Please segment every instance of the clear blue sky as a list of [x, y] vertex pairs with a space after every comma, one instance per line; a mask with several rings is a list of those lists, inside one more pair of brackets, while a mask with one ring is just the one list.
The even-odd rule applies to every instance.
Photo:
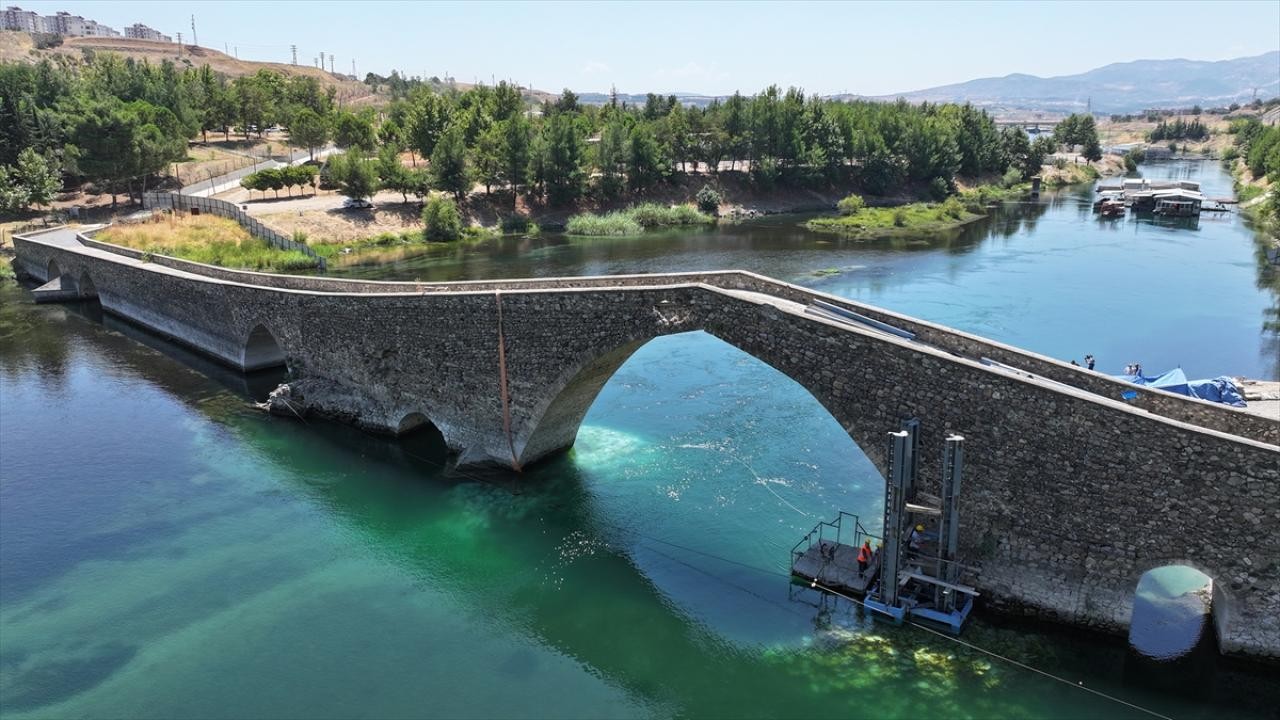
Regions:
[[200, 44], [211, 48], [238, 47], [240, 58], [289, 62], [289, 45], [297, 44], [299, 63], [311, 64], [318, 51], [336, 54], [336, 70], [350, 73], [353, 58], [361, 78], [367, 72], [452, 76], [460, 81], [510, 79], [544, 90], [606, 91], [614, 84], [621, 92], [753, 92], [769, 84], [795, 85], [817, 93], [885, 94], [1016, 72], [1045, 76], [1071, 74], [1121, 60], [1178, 58], [1218, 60], [1280, 50], [1280, 1], [1190, 2], [757, 3], [745, 2], [663, 3], [502, 3], [328, 2], [320, 0], [257, 3], [169, 0], [165, 2], [5, 0], [47, 15], [63, 9], [117, 28], [140, 21], [172, 36], [181, 31], [189, 43], [191, 14], [195, 14]]

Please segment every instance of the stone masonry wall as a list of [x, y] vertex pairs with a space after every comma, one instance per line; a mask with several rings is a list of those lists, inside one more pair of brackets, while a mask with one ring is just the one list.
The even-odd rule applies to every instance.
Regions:
[[[1235, 408], [1132, 384], [1061, 361], [939, 325], [740, 270], [656, 275], [627, 275], [578, 278], [550, 278], [439, 283], [360, 281], [312, 276], [296, 276], [233, 270], [155, 255], [153, 262], [222, 280], [294, 290], [352, 293], [427, 293], [531, 290], [569, 288], [653, 286], [657, 284], [693, 283], [765, 293], [803, 303], [819, 300], [843, 307], [914, 333], [920, 341], [971, 359], [987, 358], [1116, 400], [1125, 392], [1137, 394], [1131, 405], [1164, 416], [1280, 446], [1280, 418], [1266, 418]], [[87, 240], [92, 247], [128, 254], [129, 250]]]
[[[639, 278], [544, 282], [474, 283], [426, 293], [341, 294], [249, 285], [91, 249], [55, 247], [36, 238], [15, 240], [21, 267], [42, 279], [52, 258], [66, 275], [89, 277], [104, 307], [236, 366], [243, 364], [246, 338], [260, 324], [282, 345], [303, 404], [370, 429], [394, 433], [405, 416], [421, 412], [439, 428], [461, 463], [493, 462], [522, 467], [572, 443], [584, 413], [613, 372], [645, 341], [669, 333], [704, 330], [774, 366], [806, 388], [883, 470], [889, 432], [907, 417], [923, 422], [922, 479], [936, 484], [944, 435], [955, 431], [967, 437], [961, 538], [964, 560], [979, 567], [984, 604], [1117, 632], [1127, 627], [1138, 575], [1155, 566], [1190, 559], [1218, 582], [1224, 650], [1280, 658], [1280, 447], [1177, 422], [1094, 394], [995, 370], [935, 346], [891, 338], [740, 297], [702, 281], [759, 290], [773, 281], [742, 273]], [[498, 349], [500, 332], [505, 352], [506, 411]]]

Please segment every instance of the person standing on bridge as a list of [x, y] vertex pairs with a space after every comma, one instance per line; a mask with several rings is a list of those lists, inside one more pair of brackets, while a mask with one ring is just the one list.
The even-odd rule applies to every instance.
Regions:
[[1095, 357], [1088, 353], [1085, 357], [1085, 362], [1086, 368], [1090, 370], [1094, 370], [1095, 364]]

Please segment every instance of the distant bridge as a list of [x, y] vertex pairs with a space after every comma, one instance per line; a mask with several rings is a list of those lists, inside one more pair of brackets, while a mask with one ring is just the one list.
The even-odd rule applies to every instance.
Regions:
[[[427, 422], [437, 427], [461, 464], [498, 463], [518, 469], [572, 445], [582, 419], [605, 383], [636, 349], [657, 336], [703, 330], [773, 366], [807, 389], [884, 471], [888, 432], [910, 417], [922, 419], [925, 447], [940, 448], [947, 432], [967, 437], [961, 544], [966, 561], [978, 567], [985, 601], [1010, 610], [1115, 631], [1127, 629], [1136, 580], [1148, 569], [1174, 563], [1197, 567], [1215, 580], [1215, 617], [1224, 651], [1280, 658], [1280, 421], [1127, 383], [983, 338], [749, 273], [721, 272], [446, 283], [372, 282], [233, 271], [106, 245], [64, 228], [15, 238], [19, 269], [47, 283], [35, 292], [41, 300], [92, 298], [111, 311], [243, 370], [287, 364], [296, 404], [377, 431], [399, 434]], [[921, 478], [937, 484], [940, 458], [923, 458]], [[813, 312], [820, 302], [836, 312]]]

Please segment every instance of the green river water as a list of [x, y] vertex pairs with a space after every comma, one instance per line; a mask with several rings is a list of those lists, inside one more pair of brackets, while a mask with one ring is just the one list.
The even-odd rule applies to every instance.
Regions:
[[[88, 307], [34, 306], [25, 288], [0, 284], [0, 714], [7, 718], [436, 717], [1145, 717], [1145, 713], [916, 628], [888, 628], [787, 581], [788, 551], [817, 521], [847, 509], [877, 527], [884, 483], [859, 449], [809, 394], [777, 371], [703, 333], [651, 341], [619, 370], [592, 407], [574, 449], [523, 474], [452, 470], [438, 437], [426, 431], [396, 442], [330, 423], [268, 417], [246, 406], [274, 386], [273, 377], [243, 378]], [[1151, 371], [1180, 364], [1194, 377], [1231, 373], [1276, 378], [1276, 296], [1261, 274], [1252, 232], [1235, 215], [1179, 225], [1096, 220], [1085, 187], [1005, 211], [949, 240], [856, 244], [803, 231], [794, 217], [635, 239], [589, 240], [550, 235], [451, 248], [390, 265], [338, 271], [363, 277], [445, 279], [743, 268], [871, 302], [1065, 358], [1094, 354], [1105, 371], [1138, 359]], [[1218, 660], [1174, 689], [1135, 677], [1125, 640], [979, 615], [962, 640], [1172, 717], [1273, 717], [1280, 695], [1273, 669]], [[1143, 168], [1151, 175], [1197, 177], [1210, 195], [1229, 193], [1230, 179], [1212, 162], [1184, 162]]]

